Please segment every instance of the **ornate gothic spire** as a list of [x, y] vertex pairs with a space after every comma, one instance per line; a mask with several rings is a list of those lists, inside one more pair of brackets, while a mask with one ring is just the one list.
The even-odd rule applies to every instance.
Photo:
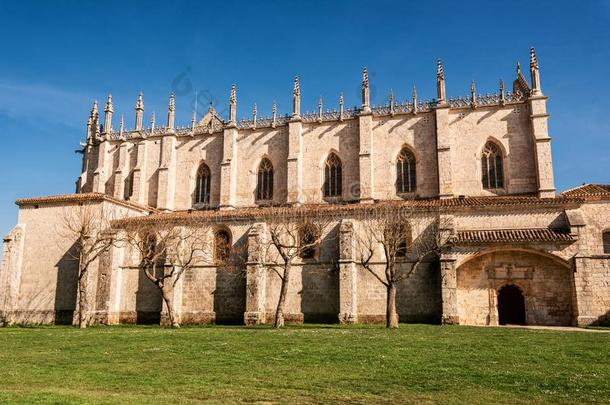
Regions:
[[444, 72], [442, 61], [439, 58], [437, 61], [437, 104], [446, 104], [446, 90]]
[[300, 89], [299, 76], [295, 76], [294, 80], [293, 95], [293, 115], [292, 113], [293, 118], [300, 118]]
[[417, 114], [418, 110], [417, 101], [417, 94], [416, 87], [414, 84], [412, 94], [412, 100], [413, 108], [412, 110], [413, 114]]
[[96, 123], [98, 112], [98, 108], [97, 101], [96, 99], [93, 103], [87, 122], [87, 140], [88, 142], [94, 138], [95, 134], [95, 128], [97, 125], [97, 121]]
[[531, 87], [531, 95], [537, 96], [538, 95], [542, 95], [541, 87], [540, 84], [539, 67], [537, 59], [533, 46], [530, 50], [530, 65]]
[[175, 118], [175, 96], [173, 92], [170, 94], [168, 106], [168, 112], [167, 127], [171, 132], [174, 128]]
[[112, 119], [113, 111], [112, 96], [110, 93], [108, 96], [106, 105], [104, 111], [105, 115], [104, 120], [104, 132], [109, 134], [112, 130]]
[[275, 100], [272, 105], [272, 127], [275, 128], [277, 124], [277, 106]]
[[135, 130], [138, 131], [142, 129], [142, 124], [144, 107], [143, 100], [143, 94], [144, 93], [140, 92], [136, 103], [136, 108], [135, 106], [136, 113]]
[[236, 91], [235, 84], [232, 84], [231, 86], [229, 112], [229, 125], [231, 126], [235, 126], [236, 124]]
[[318, 102], [318, 122], [320, 122], [322, 121], [323, 103], [322, 98], [320, 95]]
[[340, 111], [339, 120], [342, 121], [343, 121], [344, 115], [344, 97], [342, 92], [341, 91], [339, 101], [340, 107]]
[[362, 81], [362, 108], [363, 112], [370, 112], [370, 88], [369, 81], [368, 72], [366, 67], [363, 68]]
[[471, 90], [470, 104], [472, 108], [476, 108], [477, 104], [476, 93], [475, 81], [473, 80], [471, 81], [471, 85], [470, 92]]
[[123, 115], [121, 115], [120, 122], [119, 132], [119, 136], [122, 138], [124, 134], [124, 119]]
[[504, 105], [505, 103], [505, 89], [504, 82], [501, 78], [499, 82], [500, 98], [500, 105]]

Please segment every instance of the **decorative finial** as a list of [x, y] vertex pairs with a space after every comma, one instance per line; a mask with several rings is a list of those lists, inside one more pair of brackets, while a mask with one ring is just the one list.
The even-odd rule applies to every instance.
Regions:
[[343, 121], [344, 117], [344, 99], [343, 92], [341, 92], [340, 95], [339, 101], [340, 107], [340, 111], [339, 120], [342, 121]]
[[539, 67], [535, 51], [533, 47], [530, 50], [530, 67], [531, 87], [532, 87], [531, 91], [531, 95], [536, 96], [542, 95], [539, 72]]
[[390, 89], [389, 97], [390, 115], [393, 116], [395, 112], [395, 103], [394, 94], [392, 89]]
[[155, 112], [153, 111], [151, 115], [151, 133], [154, 132], [156, 121]]
[[321, 122], [322, 120], [323, 105], [322, 96], [320, 96], [318, 102], [318, 119], [317, 117], [318, 122]]
[[143, 101], [143, 94], [144, 93], [140, 92], [137, 100], [135, 109], [136, 111], [136, 117], [135, 130], [140, 131], [142, 128], [143, 112], [144, 108]]
[[370, 112], [370, 90], [368, 72], [366, 66], [363, 68], [362, 79], [362, 109], [364, 113]]
[[123, 137], [124, 133], [124, 119], [123, 115], [121, 115], [120, 122], [119, 134], [121, 138]]
[[413, 114], [417, 114], [418, 113], [417, 98], [417, 94], [416, 87], [414, 84], [412, 94], [412, 104], [413, 104], [412, 108], [412, 112]]
[[437, 104], [442, 105], [446, 104], [446, 88], [443, 65], [441, 59], [437, 59]]
[[104, 111], [105, 115], [104, 120], [104, 132], [109, 134], [112, 130], [112, 118], [113, 112], [112, 95], [110, 94], [109, 93]]
[[277, 124], [277, 106], [275, 100], [272, 105], [272, 127], [275, 128]]
[[501, 78], [499, 82], [500, 96], [500, 105], [504, 105], [505, 103], [505, 89], [504, 82]]
[[173, 92], [170, 95], [169, 99], [168, 108], [168, 115], [167, 126], [168, 130], [173, 131], [174, 127], [175, 115], [175, 96]]
[[477, 104], [476, 95], [476, 91], [475, 82], [473, 79], [471, 82], [471, 86], [470, 90], [471, 92], [471, 96], [470, 103], [472, 108], [476, 108]]
[[254, 103], [252, 113], [252, 122], [253, 120], [252, 127], [255, 128], [256, 128], [257, 124], [257, 107], [256, 103]]
[[300, 118], [300, 87], [299, 76], [295, 76], [294, 78], [293, 97], [293, 112], [292, 117], [295, 118]]
[[195, 131], [196, 113], [196, 111], [193, 111], [191, 121], [191, 136], [193, 136]]
[[520, 62], [517, 62], [516, 70], [517, 74], [517, 75], [521, 74], [521, 67]]
[[236, 124], [236, 88], [234, 82], [231, 86], [229, 104], [229, 126], [233, 128]]

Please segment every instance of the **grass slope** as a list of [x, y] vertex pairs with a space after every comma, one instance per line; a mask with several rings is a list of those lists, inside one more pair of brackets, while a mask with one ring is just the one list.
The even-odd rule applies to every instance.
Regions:
[[610, 397], [610, 333], [584, 333], [493, 328], [447, 327], [420, 325], [403, 325], [397, 330], [363, 326], [342, 327], [309, 325], [276, 331], [266, 327], [195, 327], [176, 330], [142, 326], [96, 327], [82, 331], [71, 327], [0, 328], [0, 402], [42, 403], [53, 402], [100, 403], [126, 402], [135, 403], [235, 402], [239, 401], [306, 402], [350, 401], [354, 402], [493, 403], [535, 402], [546, 403], [608, 402]]

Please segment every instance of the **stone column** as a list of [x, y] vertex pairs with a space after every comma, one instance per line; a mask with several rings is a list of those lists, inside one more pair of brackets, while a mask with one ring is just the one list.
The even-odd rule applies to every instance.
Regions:
[[543, 96], [533, 96], [528, 99], [531, 114], [530, 117], [535, 145], [535, 156], [537, 171], [538, 196], [542, 198], [548, 197], [549, 198], [555, 197], [555, 193], [551, 149], [551, 139], [548, 134], [548, 114], [546, 110], [546, 103], [547, 97]]
[[105, 187], [107, 179], [107, 167], [107, 161], [108, 151], [110, 147], [110, 142], [104, 138], [98, 145], [98, 158], [97, 167], [94, 172], [93, 177], [93, 192], [105, 193]]
[[221, 164], [221, 183], [220, 206], [221, 209], [231, 209], [235, 207], [236, 202], [237, 180], [237, 137], [238, 133], [236, 125], [229, 125], [224, 129], [223, 140], [223, 158]]
[[140, 140], [137, 145], [137, 151], [136, 164], [133, 170], [132, 184], [133, 192], [131, 199], [139, 204], [148, 205], [146, 193], [147, 158], [148, 154], [147, 140]]
[[435, 108], [434, 112], [435, 116], [436, 130], [437, 158], [439, 198], [452, 198], [454, 194], [452, 179], [452, 156], [453, 136], [449, 128], [449, 107], [445, 102]]
[[441, 256], [440, 264], [441, 276], [442, 314], [442, 324], [459, 324], [459, 320], [457, 304], [457, 277], [454, 259]]
[[[374, 190], [374, 181], [372, 161], [373, 150], [372, 133], [372, 114], [370, 110], [364, 111], [359, 115], [359, 162], [360, 202], [367, 203], [373, 202]], [[348, 198], [357, 197], [359, 196], [348, 196]]]
[[266, 223], [257, 223], [253, 225], [248, 234], [248, 254], [247, 267], [246, 290], [246, 311], [244, 314], [244, 323], [247, 325], [254, 325], [261, 324], [266, 322], [266, 276], [267, 270], [264, 263], [264, 253], [266, 238]]
[[287, 170], [287, 201], [289, 204], [298, 205], [302, 203], [302, 122], [300, 117], [293, 117], [288, 124], [288, 147]]
[[161, 163], [159, 169], [158, 183], [157, 208], [163, 210], [173, 210], [174, 206], [175, 184], [176, 166], [176, 144], [177, 140], [175, 134], [171, 133], [164, 136], [163, 135], [161, 147]]
[[118, 199], [123, 199], [125, 196], [125, 179], [127, 174], [129, 161], [128, 146], [129, 146], [127, 142], [122, 142], [119, 148], [119, 161], [117, 169], [115, 170], [114, 189], [114, 197]]
[[3, 240], [3, 257], [2, 264], [0, 268], [0, 325], [14, 323], [13, 313], [16, 309], [21, 280], [23, 251], [24, 247], [25, 231], [25, 224], [17, 224]]
[[339, 235], [339, 307], [340, 311], [339, 316], [339, 322], [345, 324], [351, 324], [356, 323], [358, 319], [357, 296], [357, 270], [355, 262], [355, 245], [354, 224], [353, 220], [347, 219], [343, 219], [340, 224]]

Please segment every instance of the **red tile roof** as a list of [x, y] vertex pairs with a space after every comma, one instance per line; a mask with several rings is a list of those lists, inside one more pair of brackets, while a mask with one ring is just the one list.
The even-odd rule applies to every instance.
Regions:
[[598, 184], [584, 184], [582, 185], [565, 191], [560, 194], [565, 197], [572, 197], [583, 198], [589, 200], [603, 200], [610, 199], [610, 185]]
[[117, 199], [111, 196], [101, 193], [81, 193], [77, 194], [57, 195], [52, 196], [29, 198], [20, 199], [16, 200], [16, 204], [21, 207], [22, 206], [59, 203], [72, 202], [90, 202], [107, 201], [128, 207], [143, 211], [154, 212], [159, 212], [157, 209], [147, 206], [142, 205], [129, 201]]
[[542, 229], [514, 229], [492, 230], [469, 230], [457, 231], [455, 236], [453, 237], [452, 242], [457, 244], [480, 243], [526, 242], [571, 242], [575, 240], [568, 230], [558, 229], [540, 228]]

